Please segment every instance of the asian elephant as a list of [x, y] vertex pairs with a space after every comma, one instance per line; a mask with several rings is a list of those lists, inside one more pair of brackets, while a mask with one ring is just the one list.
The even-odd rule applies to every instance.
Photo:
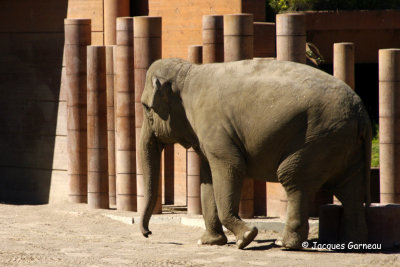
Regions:
[[238, 217], [241, 189], [244, 177], [270, 181], [279, 181], [286, 191], [288, 200], [287, 218], [282, 238], [276, 242], [284, 247], [298, 249], [308, 236], [308, 200], [321, 187], [331, 191], [343, 203], [344, 240], [358, 242], [367, 242], [367, 229], [364, 208], [364, 203], [369, 206], [369, 181], [371, 146], [371, 122], [362, 101], [352, 89], [343, 82], [326, 73], [303, 64], [265, 59], [248, 60], [226, 63], [195, 65], [180, 59], [163, 59], [153, 63], [148, 70], [141, 100], [145, 111], [139, 147], [143, 170], [145, 207], [141, 212], [140, 228], [145, 238], [151, 233], [147, 227], [157, 199], [161, 152], [166, 144], [178, 143], [186, 148], [193, 147], [202, 160], [201, 173], [201, 200], [206, 229], [198, 244], [222, 245], [228, 243], [222, 225], [235, 234], [237, 247], [242, 249], [254, 239], [259, 231], [254, 227], [250, 227]]

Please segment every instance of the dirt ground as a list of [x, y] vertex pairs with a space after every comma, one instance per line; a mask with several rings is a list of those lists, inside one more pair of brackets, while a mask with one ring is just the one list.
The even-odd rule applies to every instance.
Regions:
[[[292, 251], [284, 250], [273, 245], [274, 240], [278, 237], [278, 233], [271, 231], [262, 231], [256, 238], [245, 250], [238, 250], [235, 245], [233, 236], [228, 234], [229, 244], [221, 247], [213, 246], [198, 246], [197, 241], [203, 230], [199, 228], [173, 224], [149, 224], [153, 234], [149, 239], [145, 239], [139, 231], [138, 224], [129, 225], [104, 216], [105, 210], [88, 210], [87, 205], [64, 203], [55, 205], [31, 206], [20, 206], [0, 204], [0, 266], [158, 266], [310, 266], [400, 266], [400, 251], [383, 251], [362, 253], [318, 251], [313, 249], [298, 251]], [[117, 211], [107, 211], [108, 214], [122, 214]]]

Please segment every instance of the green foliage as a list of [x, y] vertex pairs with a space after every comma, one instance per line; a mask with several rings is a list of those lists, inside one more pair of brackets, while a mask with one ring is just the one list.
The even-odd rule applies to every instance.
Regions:
[[400, 0], [267, 0], [267, 5], [276, 13], [280, 13], [288, 11], [295, 11], [318, 10], [371, 10], [394, 9], [400, 9]]
[[272, 8], [274, 12], [279, 13], [287, 11], [311, 10], [313, 7], [313, 2], [316, 0], [269, 0], [269, 6]]
[[371, 161], [371, 167], [379, 167], [379, 134], [378, 134], [373, 138], [372, 142], [372, 146]]
[[373, 137], [372, 142], [371, 161], [371, 167], [379, 167], [379, 125], [376, 123], [372, 123], [372, 129]]

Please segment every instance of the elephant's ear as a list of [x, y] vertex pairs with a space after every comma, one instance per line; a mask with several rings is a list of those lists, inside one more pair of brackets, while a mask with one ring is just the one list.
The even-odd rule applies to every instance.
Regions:
[[165, 80], [154, 77], [152, 81], [154, 90], [153, 97], [152, 95], [151, 107], [161, 118], [165, 120], [168, 118], [169, 112], [169, 94], [171, 90], [171, 86], [169, 82], [165, 81]]

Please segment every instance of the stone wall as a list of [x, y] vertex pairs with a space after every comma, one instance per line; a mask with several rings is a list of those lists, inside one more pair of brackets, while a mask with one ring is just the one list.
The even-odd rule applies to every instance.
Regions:
[[[47, 203], [50, 191], [50, 184], [52, 180], [61, 182], [66, 178], [64, 174], [66, 169], [63, 158], [65, 152], [63, 127], [57, 127], [59, 107], [65, 105], [60, 99], [60, 84], [64, 38], [63, 29], [63, 20], [67, 13], [67, 0], [39, 0], [35, 1], [27, 0], [0, 1], [0, 126], [0, 192], [0, 202], [21, 203]], [[57, 194], [66, 194], [61, 190], [57, 190]], [[59, 118], [63, 117], [62, 113]]]

